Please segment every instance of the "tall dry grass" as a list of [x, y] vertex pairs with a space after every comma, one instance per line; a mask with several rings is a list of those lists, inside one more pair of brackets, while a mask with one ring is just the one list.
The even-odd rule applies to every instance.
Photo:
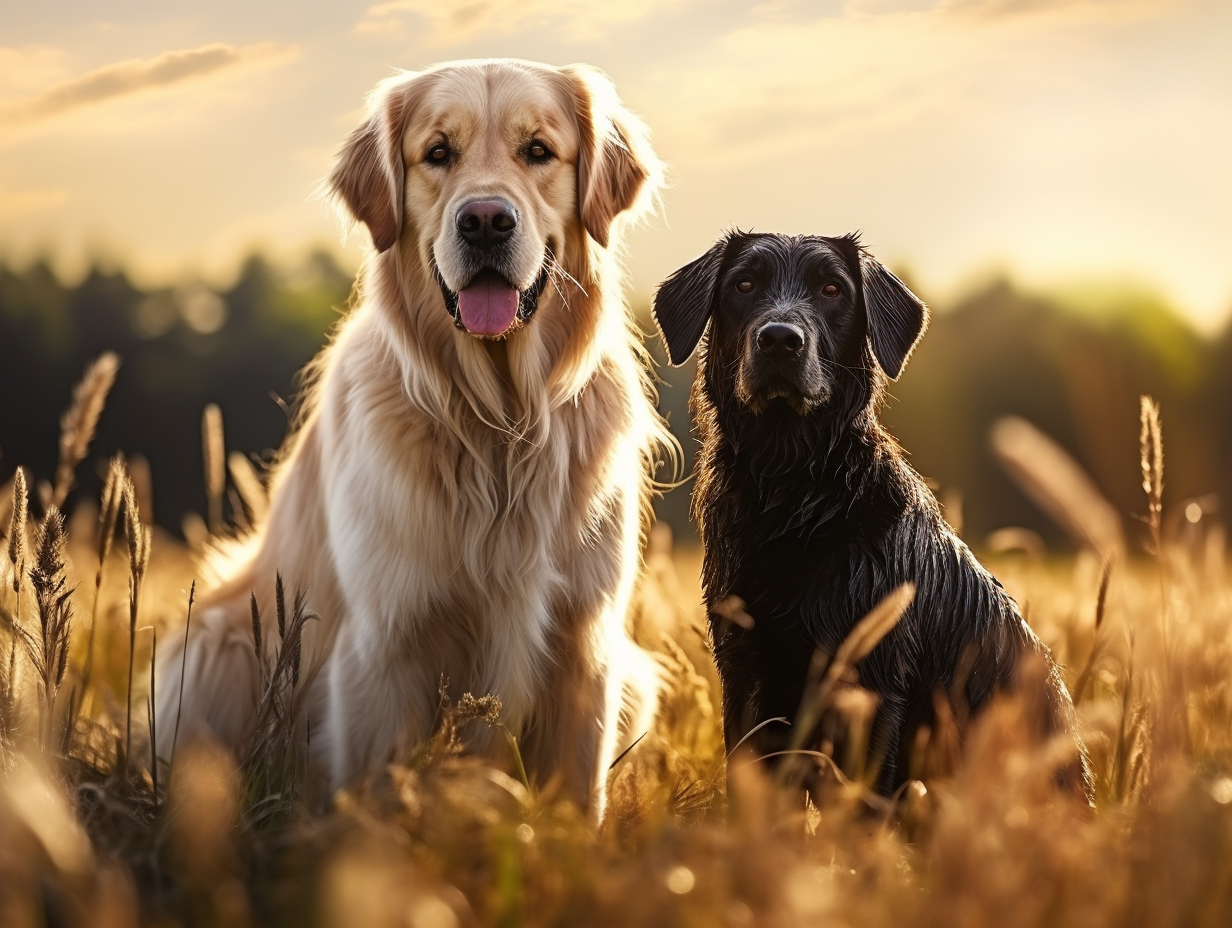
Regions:
[[59, 457], [54, 483], [50, 496], [50, 506], [62, 507], [75, 482], [76, 469], [86, 455], [108, 395], [113, 384], [119, 367], [119, 359], [114, 353], [106, 352], [88, 366], [81, 381], [75, 390], [72, 403], [62, 418]]
[[[1088, 483], [1048, 454], [1031, 455], [1021, 429], [1009, 438], [1014, 469], [1046, 507], [1083, 506], [1065, 517], [1086, 546], [1074, 556], [1054, 557], [1027, 548], [992, 565], [1069, 673], [1099, 794], [1096, 810], [1057, 793], [1050, 774], [1064, 745], [1040, 747], [1029, 734], [1029, 705], [1003, 699], [959, 741], [957, 729], [937, 730], [917, 768], [922, 777], [888, 801], [871, 796], [863, 751], [827, 756], [823, 745], [798, 745], [800, 762], [828, 770], [835, 788], [811, 794], [762, 776], [760, 765], [724, 755], [717, 690], [696, 586], [698, 552], [675, 549], [664, 526], [653, 531], [632, 621], [640, 640], [658, 654], [667, 684], [656, 726], [613, 767], [609, 818], [597, 832], [550, 784], [529, 784], [517, 767], [499, 771], [461, 752], [458, 731], [473, 725], [500, 725], [500, 702], [481, 693], [441, 704], [438, 732], [376, 779], [333, 797], [326, 811], [310, 815], [311, 774], [305, 757], [312, 734], [296, 710], [313, 670], [300, 664], [299, 634], [311, 617], [300, 591], [275, 589], [277, 641], [263, 641], [254, 605], [253, 643], [262, 671], [259, 732], [237, 757], [174, 737], [171, 757], [151, 757], [152, 732], [177, 720], [154, 717], [148, 702], [155, 642], [193, 623], [194, 569], [184, 546], [147, 525], [122, 458], [112, 460], [98, 518], [61, 520], [51, 492], [28, 500], [26, 474], [19, 471], [4, 506], [0, 625], [0, 925], [396, 925], [420, 928], [533, 925], [838, 925], [999, 926], [1226, 925], [1232, 922], [1232, 597], [1226, 577], [1222, 529], [1208, 506], [1164, 497], [1161, 413], [1144, 403], [1142, 525], [1114, 537]], [[904, 589], [863, 622], [836, 660], [818, 663], [814, 694], [857, 737], [875, 709], [852, 671], [909, 600]], [[221, 500], [221, 429], [210, 429], [210, 497]], [[264, 500], [259, 480], [237, 488], [245, 509]], [[110, 549], [122, 513], [127, 551]], [[231, 469], [237, 485], [251, 476], [239, 464]]]

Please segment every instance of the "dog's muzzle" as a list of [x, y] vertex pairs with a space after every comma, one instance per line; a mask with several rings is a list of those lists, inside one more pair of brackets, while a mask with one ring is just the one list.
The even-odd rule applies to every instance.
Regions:
[[738, 378], [737, 393], [741, 400], [756, 412], [764, 411], [774, 400], [783, 399], [800, 414], [805, 413], [828, 393], [809, 335], [804, 327], [788, 320], [776, 319], [758, 325], [751, 333]]
[[456, 327], [477, 337], [499, 339], [507, 336], [530, 321], [538, 307], [538, 302], [547, 283], [553, 258], [550, 249], [545, 252], [540, 271], [529, 288], [520, 291], [495, 269], [483, 267], [460, 291], [453, 291], [448, 285], [433, 261], [432, 271]]

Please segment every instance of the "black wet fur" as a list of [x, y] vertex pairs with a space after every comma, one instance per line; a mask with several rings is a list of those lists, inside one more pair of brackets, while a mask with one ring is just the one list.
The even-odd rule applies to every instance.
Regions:
[[[880, 698], [870, 740], [878, 792], [890, 794], [905, 781], [916, 730], [934, 721], [934, 693], [946, 694], [960, 719], [980, 713], [994, 694], [1012, 688], [1024, 655], [1037, 654], [1044, 664], [1039, 735], [1073, 729], [1073, 705], [1048, 651], [1023, 620], [1015, 602], [946, 523], [932, 494], [877, 418], [889, 372], [897, 377], [928, 322], [925, 307], [897, 278], [868, 255], [854, 236], [835, 238], [733, 233], [664, 282], [655, 297], [654, 313], [674, 364], [686, 360], [707, 332], [690, 400], [702, 441], [692, 510], [704, 543], [703, 585], [714, 655], [721, 681], [725, 738], [729, 751], [759, 723], [775, 717], [797, 718], [814, 653], [832, 655], [856, 623], [902, 582], [915, 583], [915, 599], [899, 623], [857, 668], [859, 683]], [[769, 318], [798, 325], [810, 344], [786, 374], [760, 374], [751, 368], [766, 367], [753, 335]], [[793, 729], [771, 723], [745, 742], [758, 757], [786, 749]], [[1090, 782], [1080, 745], [1073, 765], [1057, 775], [1090, 796]], [[755, 624], [747, 630], [716, 609], [735, 595]], [[786, 381], [815, 395], [758, 400], [757, 384], [773, 394]], [[736, 289], [742, 280], [754, 287], [747, 296]], [[828, 283], [839, 289], [837, 296], [822, 295]], [[817, 731], [803, 746], [816, 748]]]

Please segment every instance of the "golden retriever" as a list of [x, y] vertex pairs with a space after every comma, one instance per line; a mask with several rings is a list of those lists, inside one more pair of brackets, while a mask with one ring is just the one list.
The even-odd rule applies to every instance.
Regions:
[[[270, 648], [276, 572], [289, 590], [304, 589], [319, 618], [305, 635], [304, 660], [323, 667], [306, 700], [313, 755], [334, 789], [382, 766], [432, 731], [443, 679], [452, 693], [495, 694], [531, 777], [556, 783], [595, 817], [601, 818], [623, 703], [635, 704], [639, 732], [655, 709], [645, 657], [625, 630], [654, 462], [672, 443], [653, 405], [644, 352], [623, 299], [615, 253], [622, 227], [651, 203], [663, 175], [644, 126], [622, 106], [610, 82], [594, 69], [492, 60], [453, 63], [388, 79], [371, 94], [368, 117], [348, 138], [328, 179], [327, 188], [370, 233], [375, 248], [362, 269], [354, 307], [314, 363], [304, 410], [272, 473], [269, 517], [224, 562], [220, 581], [193, 622], [185, 654], [173, 647], [161, 663], [159, 718], [176, 719], [181, 684], [180, 740], [206, 732], [234, 747], [251, 735], [260, 683], [248, 603], [254, 591]], [[496, 758], [505, 739], [479, 723], [468, 725], [470, 749]], [[160, 728], [159, 755], [169, 757], [172, 723]]]

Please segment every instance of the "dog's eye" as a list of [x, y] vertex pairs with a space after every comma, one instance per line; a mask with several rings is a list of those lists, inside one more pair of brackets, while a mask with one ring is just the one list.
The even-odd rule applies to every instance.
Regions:
[[754, 288], [754, 282], [748, 279], [741, 279], [736, 284], [737, 291], [743, 294], [749, 294]]
[[447, 144], [442, 143], [432, 146], [427, 153], [425, 160], [428, 163], [436, 165], [446, 165], [450, 159], [451, 152]]
[[827, 298], [834, 298], [840, 295], [840, 290], [838, 286], [832, 283], [830, 283], [823, 286], [821, 290], [822, 295]]
[[527, 147], [526, 152], [527, 160], [532, 163], [545, 163], [555, 156], [544, 142], [538, 139], [533, 139]]

